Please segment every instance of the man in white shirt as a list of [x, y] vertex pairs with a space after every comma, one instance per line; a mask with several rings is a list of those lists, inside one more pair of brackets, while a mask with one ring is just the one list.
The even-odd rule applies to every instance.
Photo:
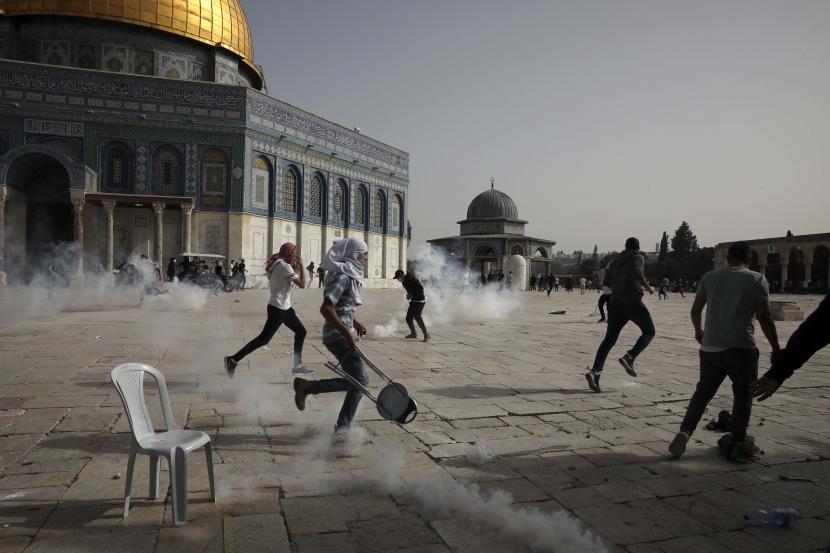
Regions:
[[268, 344], [283, 323], [294, 332], [294, 351], [293, 374], [305, 374], [313, 371], [302, 365], [302, 350], [307, 331], [291, 306], [291, 291], [294, 286], [305, 288], [306, 278], [301, 259], [296, 253], [296, 244], [284, 243], [278, 253], [273, 255], [266, 264], [266, 271], [269, 277], [270, 298], [267, 308], [267, 319], [261, 333], [235, 354], [224, 358], [226, 371], [229, 377], [233, 378], [237, 364], [245, 357], [257, 349]]

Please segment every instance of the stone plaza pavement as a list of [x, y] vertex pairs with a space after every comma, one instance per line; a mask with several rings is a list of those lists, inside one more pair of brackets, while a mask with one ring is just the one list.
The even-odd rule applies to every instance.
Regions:
[[[638, 553], [823, 551], [830, 539], [830, 351], [822, 352], [771, 399], [754, 407], [751, 431], [763, 452], [757, 462], [738, 467], [719, 458], [714, 447], [719, 434], [700, 428], [682, 461], [668, 459], [666, 446], [676, 431], [697, 377], [697, 349], [687, 317], [692, 298], [648, 299], [659, 334], [638, 363], [639, 378], [629, 378], [615, 360], [637, 334], [627, 327], [605, 370], [602, 394], [588, 392], [583, 376], [605, 329], [591, 314], [598, 295], [519, 293], [517, 309], [506, 320], [435, 324], [430, 344], [402, 339], [403, 329], [390, 337], [362, 341], [365, 352], [411, 391], [422, 409], [416, 421], [403, 428], [381, 419], [371, 403], [364, 400], [352, 440], [365, 440], [335, 456], [326, 443], [343, 394], [312, 397], [302, 414], [293, 405], [290, 370], [291, 333], [283, 328], [268, 348], [254, 353], [229, 381], [220, 362], [258, 332], [264, 319], [265, 291], [254, 290], [214, 296], [200, 310], [186, 310], [193, 298], [162, 297], [137, 308], [138, 294], [65, 290], [49, 301], [27, 289], [4, 288], [0, 298], [0, 553], [83, 552], [406, 552], [410, 553], [531, 551], [582, 551], [574, 546], [556, 545], [571, 523], [556, 512], [567, 511], [600, 536], [608, 551]], [[172, 527], [170, 499], [148, 500], [148, 459], [138, 457], [130, 517], [121, 518], [130, 430], [108, 372], [122, 362], [146, 362], [165, 372], [178, 424], [210, 433], [213, 441], [218, 501], [209, 503], [204, 457], [199, 450], [188, 458], [189, 522], [185, 528]], [[319, 290], [296, 291], [296, 308], [309, 329], [305, 360], [321, 377], [330, 376], [321, 363], [330, 358], [320, 342]], [[402, 290], [368, 290], [359, 318], [369, 327], [403, 315]], [[798, 508], [804, 518], [792, 529], [744, 527], [741, 514], [767, 505]], [[725, 384], [705, 420], [731, 405], [731, 389]], [[783, 342], [798, 323], [778, 323]], [[808, 313], [817, 303], [817, 297], [797, 297]], [[762, 371], [770, 350], [761, 339]], [[512, 506], [496, 493], [499, 489], [511, 494]], [[528, 509], [542, 512], [525, 525]], [[438, 307], [427, 304], [427, 318]]]

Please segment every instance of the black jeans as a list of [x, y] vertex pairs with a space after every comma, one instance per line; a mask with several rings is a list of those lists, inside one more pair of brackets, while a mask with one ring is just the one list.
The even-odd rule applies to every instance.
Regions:
[[744, 440], [749, 422], [752, 405], [750, 385], [757, 379], [759, 352], [756, 348], [731, 348], [721, 352], [708, 352], [700, 351], [700, 377], [680, 429], [691, 436], [700, 421], [708, 404], [714, 396], [724, 379], [728, 376], [732, 382], [733, 396], [732, 433], [735, 440]]
[[596, 372], [601, 372], [607, 357], [611, 349], [615, 344], [624, 326], [630, 321], [639, 327], [642, 333], [632, 348], [626, 353], [635, 359], [649, 344], [655, 335], [655, 328], [648, 310], [641, 300], [632, 300], [612, 298], [608, 308], [608, 322], [606, 335], [598, 349], [592, 370]]
[[[602, 294], [599, 299], [598, 304], [598, 308], [600, 312], [602, 320], [607, 318], [605, 313], [604, 306], [609, 303], [611, 296], [610, 294]], [[609, 309], [610, 312], [610, 306]]]
[[[315, 394], [338, 392], [346, 392], [346, 395], [336, 423], [337, 428], [349, 427], [353, 420], [363, 395], [357, 388], [344, 378], [334, 378], [315, 381], [310, 391], [311, 394]], [[331, 343], [324, 344], [331, 353], [341, 362], [341, 366], [346, 373], [354, 378], [365, 387], [368, 383], [362, 359], [357, 352], [348, 348], [342, 339]]]
[[415, 325], [414, 327], [413, 321], [417, 322], [424, 335], [428, 334], [426, 327], [422, 318], [422, 313], [425, 306], [425, 302], [412, 302], [411, 300], [406, 316], [406, 322], [412, 335], [416, 335]]
[[298, 318], [293, 308], [285, 310], [279, 309], [269, 304], [267, 307], [267, 319], [262, 331], [258, 336], [253, 339], [233, 356], [233, 359], [238, 362], [257, 349], [268, 344], [281, 325], [284, 324], [294, 332], [294, 343], [295, 365], [299, 363], [301, 357], [304, 340], [306, 336], [306, 329]]

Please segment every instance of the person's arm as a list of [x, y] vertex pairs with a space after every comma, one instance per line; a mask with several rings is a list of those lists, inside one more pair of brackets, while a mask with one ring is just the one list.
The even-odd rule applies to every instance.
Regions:
[[640, 286], [649, 292], [649, 294], [653, 294], [655, 290], [650, 284], [644, 275], [644, 258], [640, 255], [635, 255], [634, 269], [635, 275], [638, 279], [638, 282]]
[[773, 353], [778, 351], [780, 349], [775, 324], [772, 317], [768, 300], [759, 303], [756, 309], [756, 318], [765, 336], [770, 344]]
[[759, 379], [752, 385], [752, 393], [760, 402], [773, 395], [783, 382], [812, 357], [816, 352], [830, 344], [830, 295], [827, 295], [818, 307], [796, 330], [789, 339], [785, 348], [773, 353], [771, 357], [771, 368]]
[[706, 298], [705, 294], [696, 294], [691, 310], [691, 318], [695, 334], [695, 338], [698, 343], [702, 343], [704, 332], [702, 324], [702, 312], [706, 302]]
[[303, 290], [306, 286], [306, 277], [302, 263], [301, 257], [297, 256], [293, 266], [294, 270], [299, 274], [295, 274], [290, 281]]
[[[343, 323], [338, 316], [332, 303], [326, 298], [321, 306], [320, 311], [321, 314], [327, 323], [341, 333], [346, 343], [347, 347], [351, 350], [357, 348], [356, 340], [349, 330]], [[358, 329], [358, 322], [354, 319], [355, 328]]]

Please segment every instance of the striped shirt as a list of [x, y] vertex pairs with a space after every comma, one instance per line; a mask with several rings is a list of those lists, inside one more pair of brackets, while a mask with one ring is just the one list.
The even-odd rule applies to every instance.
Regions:
[[[333, 305], [336, 313], [343, 324], [354, 334], [354, 319], [356, 308], [356, 302], [351, 293], [351, 286], [350, 279], [346, 274], [339, 273], [332, 276], [325, 286], [323, 294], [323, 300]], [[323, 328], [323, 344], [330, 344], [339, 341], [343, 341], [343, 335], [326, 321]]]

